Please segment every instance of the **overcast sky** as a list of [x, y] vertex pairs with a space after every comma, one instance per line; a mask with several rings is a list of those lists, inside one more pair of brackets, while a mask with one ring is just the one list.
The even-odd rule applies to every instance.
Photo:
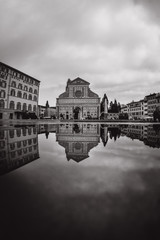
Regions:
[[65, 89], [66, 84], [68, 77], [72, 80], [79, 76], [90, 83], [91, 90], [97, 92], [101, 98], [105, 92], [110, 101], [116, 98], [121, 104], [142, 99], [146, 95], [155, 92], [160, 92], [160, 0], [51, 0], [0, 0], [0, 61], [12, 66], [40, 80], [41, 82], [39, 104], [45, 104], [47, 99], [52, 107], [56, 104], [56, 99]]

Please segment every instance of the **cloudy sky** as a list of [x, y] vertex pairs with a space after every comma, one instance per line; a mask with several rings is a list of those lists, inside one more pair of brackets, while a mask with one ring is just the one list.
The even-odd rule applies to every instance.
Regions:
[[47, 99], [52, 107], [56, 102], [56, 98], [65, 90], [66, 82], [69, 77], [72, 80], [78, 76], [90, 82], [90, 86], [91, 90], [97, 92], [101, 98], [105, 92], [110, 101], [116, 99], [121, 103], [127, 103], [133, 100], [140, 100], [146, 95], [151, 93], [160, 91], [160, 73], [159, 69], [160, 63], [160, 0], [57, 0], [0, 0], [0, 61], [12, 66], [40, 80], [41, 82], [39, 104], [45, 104]]

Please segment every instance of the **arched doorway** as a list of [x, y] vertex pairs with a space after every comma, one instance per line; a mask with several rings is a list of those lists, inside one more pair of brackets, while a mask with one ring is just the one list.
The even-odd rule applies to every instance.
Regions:
[[81, 111], [80, 107], [75, 107], [75, 109], [73, 111], [74, 115], [74, 119], [80, 119], [80, 109]]

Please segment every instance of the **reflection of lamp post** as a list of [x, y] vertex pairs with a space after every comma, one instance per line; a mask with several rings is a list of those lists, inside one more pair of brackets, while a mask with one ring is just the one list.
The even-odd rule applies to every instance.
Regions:
[[104, 107], [104, 119], [107, 119], [108, 113], [108, 100], [105, 94]]

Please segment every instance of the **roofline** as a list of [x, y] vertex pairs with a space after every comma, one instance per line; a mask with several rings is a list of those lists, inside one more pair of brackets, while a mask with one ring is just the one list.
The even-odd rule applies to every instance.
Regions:
[[41, 81], [25, 73], [21, 71], [6, 64], [2, 62], [0, 62], [0, 64], [4, 65], [9, 68], [15, 71], [17, 71], [22, 74], [26, 75], [26, 76], [31, 78], [39, 82], [41, 82]]
[[[73, 82], [76, 81], [77, 79], [80, 79], [81, 80], [84, 81], [84, 84], [81, 84], [81, 85], [90, 85], [90, 83], [85, 80], [79, 77], [78, 77], [72, 80], [68, 83], [68, 85], [74, 85]], [[76, 84], [75, 85], [76, 85]]]
[[144, 96], [146, 97], [148, 97], [152, 96], [157, 95], [157, 93], [153, 93], [148, 95]]

